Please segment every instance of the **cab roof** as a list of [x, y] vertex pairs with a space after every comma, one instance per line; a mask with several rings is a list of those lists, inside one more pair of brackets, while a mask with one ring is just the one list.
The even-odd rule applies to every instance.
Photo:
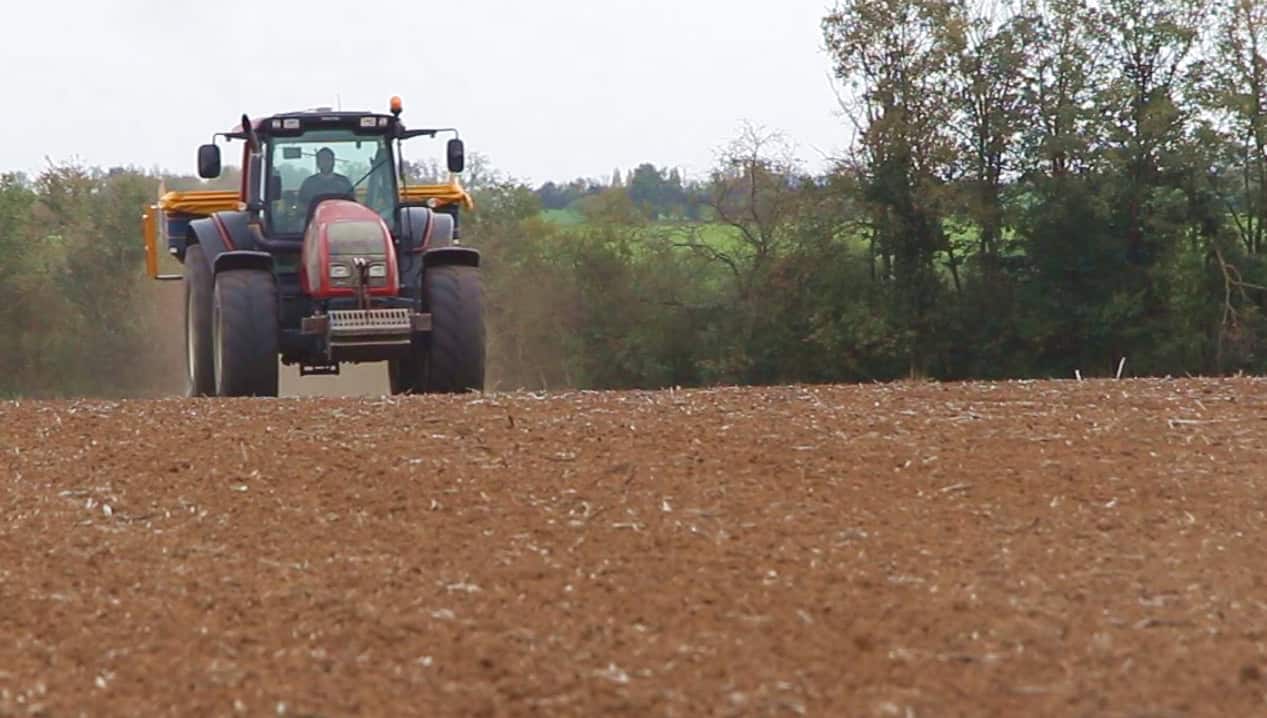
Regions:
[[[377, 134], [393, 126], [398, 120], [395, 116], [391, 115], [366, 111], [354, 111], [332, 110], [328, 108], [311, 109], [279, 113], [274, 115], [251, 119], [251, 126], [259, 135], [298, 134], [311, 130], [324, 129], [351, 129], [373, 134]], [[245, 138], [245, 128], [239, 123], [226, 135], [239, 140]]]

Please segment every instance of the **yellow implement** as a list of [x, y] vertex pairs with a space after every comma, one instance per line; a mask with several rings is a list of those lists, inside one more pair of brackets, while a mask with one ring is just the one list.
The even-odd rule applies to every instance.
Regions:
[[158, 203], [158, 208], [165, 213], [172, 213], [203, 217], [222, 211], [239, 211], [245, 208], [237, 191], [191, 191], [177, 192], [173, 191], [163, 194]]
[[143, 224], [143, 232], [146, 255], [146, 267], [148, 275], [153, 279], [171, 281], [182, 279], [182, 274], [168, 274], [160, 275], [158, 269], [158, 254], [157, 250], [158, 238], [158, 225], [160, 217], [160, 204], [155, 204], [147, 207], [142, 216]]
[[428, 203], [433, 199], [436, 207], [454, 204], [459, 204], [468, 209], [474, 209], [474, 203], [472, 198], [458, 182], [455, 177], [450, 183], [445, 184], [405, 186], [400, 193], [401, 201], [405, 203]]
[[[182, 275], [159, 275], [158, 270], [158, 248], [160, 231], [165, 232], [165, 219], [167, 215], [176, 215], [186, 218], [206, 217], [220, 211], [242, 211], [245, 207], [238, 191], [172, 191], [163, 193], [158, 202], [147, 207], [142, 219], [145, 245], [147, 270], [151, 278], [163, 280], [180, 280]], [[468, 209], [474, 209], [474, 202], [470, 195], [454, 177], [449, 183], [407, 186], [401, 189], [400, 198], [401, 203], [424, 204], [437, 208], [456, 204]]]
[[237, 211], [244, 208], [237, 191], [192, 191], [176, 192], [164, 192], [157, 202], [146, 207], [142, 217], [147, 272], [152, 279], [172, 281], [183, 279], [182, 274], [159, 274], [159, 262], [158, 247], [161, 232], [166, 235], [166, 220], [169, 215], [190, 219], [204, 217], [220, 211]]
[[[203, 217], [222, 211], [239, 211], [245, 208], [237, 191], [192, 191], [176, 192], [166, 192], [158, 201], [158, 208], [164, 212]], [[403, 203], [427, 203], [433, 199], [436, 206], [459, 204], [468, 209], [474, 209], [473, 199], [457, 181], [444, 184], [414, 185], [403, 187], [399, 196]]]

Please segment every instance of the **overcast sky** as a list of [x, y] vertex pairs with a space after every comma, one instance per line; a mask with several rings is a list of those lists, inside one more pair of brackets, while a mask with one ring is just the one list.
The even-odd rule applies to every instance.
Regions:
[[847, 143], [848, 133], [837, 113], [819, 27], [831, 0], [641, 0], [499, 0], [331, 2], [127, 0], [6, 3], [0, 34], [0, 171], [39, 171], [47, 158], [103, 166], [128, 165], [193, 173], [196, 146], [232, 124], [243, 111], [255, 116], [322, 105], [385, 111], [389, 96], [402, 95], [408, 126], [458, 126], [470, 152], [480, 152], [510, 176], [533, 182], [582, 176], [603, 177], [646, 161], [699, 173], [711, 165], [717, 148], [735, 134], [744, 120], [785, 132], [808, 167], [815, 170]]

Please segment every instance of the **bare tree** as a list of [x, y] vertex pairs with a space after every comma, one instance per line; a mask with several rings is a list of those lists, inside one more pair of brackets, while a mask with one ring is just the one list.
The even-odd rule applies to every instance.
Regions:
[[765, 270], [788, 238], [789, 226], [797, 211], [797, 185], [799, 170], [791, 146], [781, 133], [745, 122], [738, 135], [719, 153], [718, 164], [712, 173], [707, 203], [720, 223], [734, 230], [739, 241], [738, 251], [726, 251], [713, 246], [709, 251], [736, 272], [742, 294], [749, 293], [754, 276]]

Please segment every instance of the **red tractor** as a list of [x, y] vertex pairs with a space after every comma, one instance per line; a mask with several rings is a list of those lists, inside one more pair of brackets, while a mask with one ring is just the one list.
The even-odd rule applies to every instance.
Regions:
[[[459, 244], [459, 209], [473, 204], [455, 178], [464, 168], [464, 148], [454, 129], [406, 129], [400, 119], [400, 101], [393, 97], [390, 114], [319, 110], [280, 114], [252, 121], [244, 115], [238, 128], [215, 136], [243, 142], [240, 191], [167, 193], [145, 214], [145, 236], [151, 276], [184, 281], [188, 393], [192, 396], [275, 396], [278, 391], [278, 362], [299, 365], [301, 375], [338, 374], [340, 362], [387, 362], [392, 393], [460, 392], [483, 389], [485, 351], [479, 252]], [[450, 183], [407, 186], [399, 148], [404, 139], [453, 134], [446, 147]], [[221, 175], [221, 154], [214, 140], [198, 149], [199, 176], [212, 179]], [[182, 275], [159, 276], [156, 250], [162, 234], [170, 254], [183, 264]]]

